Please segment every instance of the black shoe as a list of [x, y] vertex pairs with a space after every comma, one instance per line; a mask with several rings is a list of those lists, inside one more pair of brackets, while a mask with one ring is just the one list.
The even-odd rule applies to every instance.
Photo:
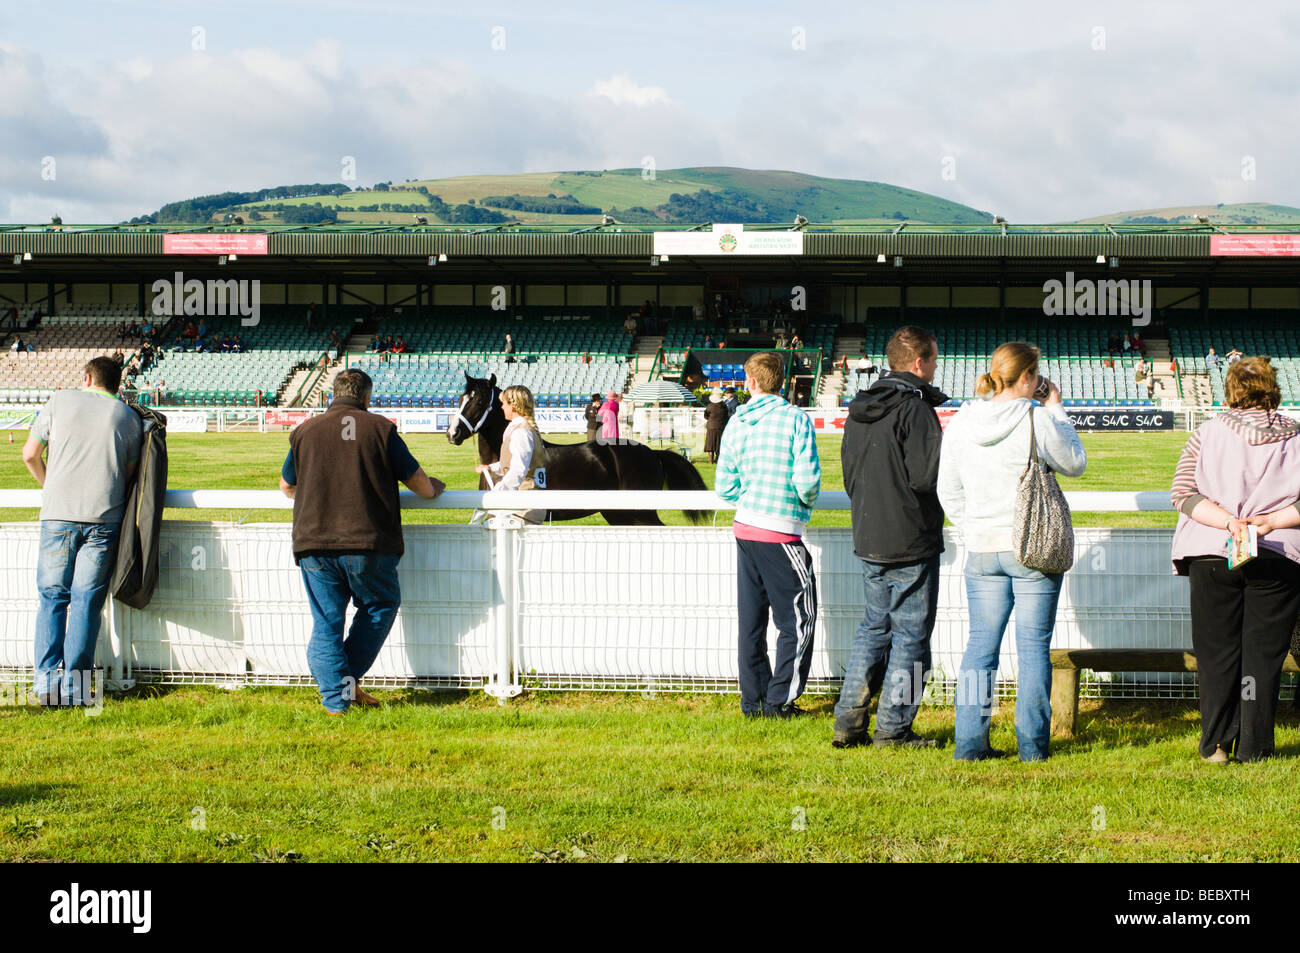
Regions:
[[848, 738], [834, 737], [831, 742], [832, 747], [838, 749], [846, 749], [870, 746], [871, 742], [867, 735]]
[[971, 758], [958, 758], [954, 760], [975, 762], [976, 761], [1001, 759], [1008, 757], [1008, 752], [1001, 749], [989, 748], [984, 752]]
[[936, 748], [940, 746], [938, 740], [923, 737], [910, 730], [905, 735], [895, 738], [884, 738], [876, 737], [873, 742], [874, 746], [888, 747], [895, 746], [913, 748]]
[[765, 706], [762, 713], [763, 717], [779, 718], [783, 720], [810, 714], [807, 710], [799, 708], [792, 704], [788, 704], [777, 707], [771, 707]]

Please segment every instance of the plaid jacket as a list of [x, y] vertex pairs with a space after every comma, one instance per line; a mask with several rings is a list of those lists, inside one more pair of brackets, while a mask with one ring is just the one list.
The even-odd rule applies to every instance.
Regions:
[[793, 535], [801, 535], [820, 491], [821, 471], [813, 425], [807, 413], [791, 405], [779, 396], [763, 394], [740, 406], [723, 433], [715, 478], [715, 492], [723, 499], [737, 504], [736, 521], [760, 528]]

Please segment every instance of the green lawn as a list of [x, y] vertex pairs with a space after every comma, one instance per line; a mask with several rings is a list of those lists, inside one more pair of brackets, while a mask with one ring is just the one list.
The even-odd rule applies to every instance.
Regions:
[[[309, 689], [183, 689], [110, 700], [99, 716], [8, 707], [0, 715], [0, 860], [157, 861], [225, 860], [528, 860], [1229, 861], [1294, 859], [1298, 835], [1278, 809], [1294, 800], [1294, 758], [1300, 751], [1300, 726], [1288, 708], [1278, 729], [1279, 759], [1254, 765], [1203, 766], [1196, 755], [1197, 717], [1184, 703], [1084, 702], [1079, 739], [1057, 745], [1043, 764], [952, 762], [952, 709], [923, 708], [916, 728], [947, 741], [943, 750], [831, 749], [831, 699], [804, 699], [815, 715], [788, 722], [743, 720], [733, 697], [554, 694], [524, 696], [503, 707], [479, 694], [379, 691], [387, 706], [332, 719], [322, 714]], [[1014, 749], [1011, 710], [1007, 706], [995, 717], [993, 744]]]
[[[174, 488], [278, 489], [278, 473], [288, 446], [288, 433], [234, 434], [176, 434], [169, 436], [169, 485]], [[1089, 455], [1089, 471], [1079, 479], [1061, 481], [1066, 490], [1167, 490], [1187, 433], [1174, 432], [1145, 434], [1085, 434], [1081, 436]], [[476, 489], [476, 451], [470, 443], [455, 448], [440, 434], [410, 434], [405, 438], [427, 472], [442, 479], [452, 489]], [[1075, 523], [1080, 526], [1174, 526], [1173, 513], [1075, 513]], [[291, 520], [290, 510], [228, 511], [169, 509], [167, 519], [281, 522]], [[35, 488], [21, 460], [21, 437], [12, 445], [0, 443], [0, 488]], [[818, 437], [825, 490], [843, 490], [839, 436]], [[470, 514], [464, 510], [410, 510], [403, 515], [407, 523], [464, 523]], [[849, 526], [849, 513], [825, 511], [814, 513], [814, 526]], [[0, 522], [36, 519], [36, 510], [0, 509]], [[706, 462], [696, 464], [708, 485], [713, 486], [714, 467]], [[664, 513], [665, 523], [688, 525], [681, 513]], [[549, 438], [561, 443], [581, 439], [578, 435], [560, 435]], [[719, 513], [718, 525], [730, 525], [730, 513]], [[580, 522], [603, 525], [603, 519], [594, 516]]]

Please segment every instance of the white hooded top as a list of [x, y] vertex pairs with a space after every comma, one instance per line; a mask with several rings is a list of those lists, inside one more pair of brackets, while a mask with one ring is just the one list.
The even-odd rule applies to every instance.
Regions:
[[[945, 513], [960, 532], [968, 552], [1004, 552], [1012, 550], [1012, 529], [1018, 481], [1027, 464], [1030, 446], [1029, 423], [1030, 400], [1021, 398], [1004, 401], [981, 399], [967, 402], [948, 422], [942, 443], [937, 491]], [[1059, 475], [1071, 477], [1082, 476], [1086, 467], [1086, 452], [1063, 407], [1058, 404], [1051, 407], [1036, 406], [1033, 417], [1039, 455], [1043, 462]]]

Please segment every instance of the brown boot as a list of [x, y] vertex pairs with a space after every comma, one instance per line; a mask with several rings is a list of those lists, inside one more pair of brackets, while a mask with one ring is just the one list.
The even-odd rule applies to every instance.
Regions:
[[378, 707], [382, 704], [379, 699], [362, 689], [358, 686], [355, 691], [356, 692], [355, 703], [366, 707]]

